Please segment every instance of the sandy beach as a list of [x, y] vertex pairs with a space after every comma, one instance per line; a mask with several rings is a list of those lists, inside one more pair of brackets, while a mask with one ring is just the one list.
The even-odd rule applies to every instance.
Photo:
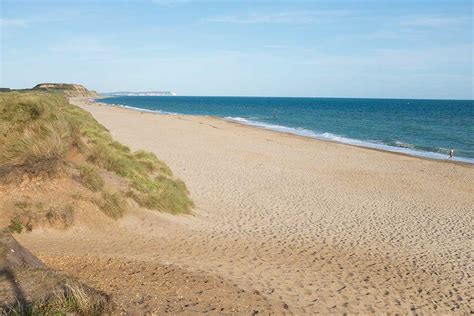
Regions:
[[[67, 231], [36, 231], [18, 236], [19, 241], [52, 267], [69, 273], [102, 290], [118, 295], [153, 294], [153, 286], [148, 283], [152, 265], [171, 266], [193, 276], [206, 275], [261, 297], [264, 304], [245, 296], [245, 305], [259, 304], [274, 313], [386, 313], [467, 314], [472, 311], [472, 228], [474, 209], [474, 166], [434, 161], [306, 138], [254, 128], [211, 117], [154, 114], [90, 103], [76, 98], [72, 102], [88, 111], [111, 132], [114, 138], [133, 149], [146, 149], [156, 154], [185, 182], [196, 205], [193, 215], [177, 216], [133, 208], [113, 226], [86, 220]], [[117, 274], [106, 278], [108, 272]]]

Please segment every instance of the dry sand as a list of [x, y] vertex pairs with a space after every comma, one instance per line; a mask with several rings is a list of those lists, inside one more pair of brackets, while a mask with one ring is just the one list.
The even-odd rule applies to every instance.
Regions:
[[[87, 105], [80, 100], [74, 100], [108, 128], [116, 139], [134, 149], [146, 149], [155, 153], [170, 166], [176, 175], [185, 181], [196, 204], [194, 216], [174, 216], [142, 210], [131, 211], [115, 228], [94, 229], [94, 225], [77, 227], [66, 232], [36, 232], [20, 235], [20, 241], [52, 266], [85, 278], [94, 285], [107, 282], [103, 287], [114, 293], [114, 286], [130, 286], [130, 295], [134, 295], [133, 278], [122, 275], [120, 283], [103, 268], [107, 259], [119, 260], [132, 265], [172, 264], [187, 273], [215, 276], [250, 292], [263, 295], [272, 304], [274, 312], [311, 313], [345, 312], [374, 313], [469, 313], [472, 309], [472, 228], [474, 209], [474, 167], [421, 159], [288, 135], [249, 127], [210, 117], [160, 115], [98, 105]], [[92, 260], [93, 265], [77, 266], [84, 260]], [[127, 293], [123, 288], [115, 292]], [[153, 295], [153, 286], [147, 290]]]

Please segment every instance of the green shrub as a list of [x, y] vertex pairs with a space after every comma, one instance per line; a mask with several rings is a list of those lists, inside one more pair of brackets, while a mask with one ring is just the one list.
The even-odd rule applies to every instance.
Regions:
[[10, 224], [8, 227], [10, 232], [12, 233], [16, 232], [17, 233], [21, 233], [23, 229], [23, 226], [21, 222], [18, 218], [15, 218], [10, 220]]

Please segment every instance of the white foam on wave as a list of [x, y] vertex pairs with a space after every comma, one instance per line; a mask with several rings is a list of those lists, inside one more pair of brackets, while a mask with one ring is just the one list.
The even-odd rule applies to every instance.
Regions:
[[179, 115], [179, 113], [162, 111], [160, 110], [154, 110], [146, 109], [135, 107], [119, 104], [105, 103], [112, 106], [114, 106], [129, 109], [136, 110], [136, 111], [152, 113], [170, 115]]
[[405, 148], [409, 148], [414, 149], [415, 147], [415, 145], [409, 143], [405, 143], [400, 141], [395, 141], [395, 144], [399, 147]]
[[[393, 152], [439, 160], [448, 160], [447, 154], [416, 150], [413, 145], [400, 142], [401, 147], [390, 146], [372, 141], [365, 141], [349, 138], [326, 132], [324, 133], [317, 133], [313, 131], [302, 128], [293, 128], [285, 126], [254, 121], [239, 117], [225, 117], [226, 120], [237, 122], [243, 124], [266, 129], [281, 132], [289, 133], [301, 136], [317, 139], [330, 141], [363, 147], [383, 150], [386, 151]], [[455, 157], [450, 160], [474, 164], [474, 159], [462, 157]]]
[[[457, 156], [451, 159], [449, 159], [447, 154], [438, 153], [414, 149], [414, 145], [405, 143], [398, 141], [394, 142], [401, 147], [390, 146], [373, 140], [366, 140], [366, 141], [349, 138], [327, 132], [319, 133], [300, 127], [296, 128], [280, 125], [265, 123], [258, 121], [251, 120], [240, 117], [232, 117], [224, 117], [224, 119], [251, 126], [262, 128], [279, 132], [289, 133], [301, 136], [322, 140], [324, 140], [353, 145], [361, 147], [377, 149], [392, 152], [401, 153], [413, 156], [423, 157], [438, 160], [452, 160], [467, 163], [474, 164], [474, 158], [459, 157]], [[151, 110], [119, 104], [105, 103], [109, 105], [145, 112], [169, 115], [180, 115], [180, 113], [162, 111], [160, 110]]]

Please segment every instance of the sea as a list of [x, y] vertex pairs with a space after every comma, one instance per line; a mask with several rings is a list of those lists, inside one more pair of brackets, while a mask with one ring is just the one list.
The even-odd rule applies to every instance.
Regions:
[[117, 106], [165, 114], [180, 114], [213, 116], [240, 123], [265, 129], [294, 134], [311, 138], [331, 141], [434, 159], [447, 160], [450, 149], [454, 149], [454, 160], [474, 164], [474, 100], [384, 99], [354, 98], [333, 98], [263, 97], [167, 96], [117, 96], [102, 99], [99, 101]]

